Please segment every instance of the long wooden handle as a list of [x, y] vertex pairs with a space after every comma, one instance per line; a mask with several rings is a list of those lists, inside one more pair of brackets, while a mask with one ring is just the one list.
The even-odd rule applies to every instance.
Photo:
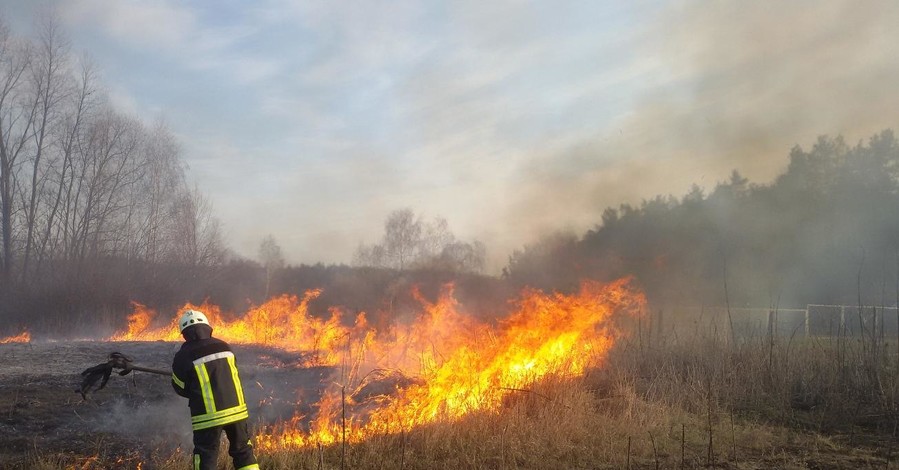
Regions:
[[139, 371], [156, 374], [161, 375], [165, 375], [169, 376], [172, 375], [172, 371], [168, 370], [155, 369], [151, 368], [144, 367], [138, 366], [130, 366], [130, 370]]

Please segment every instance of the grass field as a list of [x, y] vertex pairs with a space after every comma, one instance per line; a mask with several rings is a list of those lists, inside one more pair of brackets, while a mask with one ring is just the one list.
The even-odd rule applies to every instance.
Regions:
[[[501, 408], [409, 429], [398, 428], [358, 443], [259, 451], [260, 464], [267, 469], [384, 469], [703, 468], [798, 468], [820, 469], [893, 467], [897, 448], [897, 344], [872, 338], [744, 339], [735, 343], [712, 336], [696, 335], [688, 340], [647, 342], [631, 340], [620, 342], [601, 366], [575, 378], [550, 377], [521, 389], [507, 390]], [[166, 364], [176, 344], [163, 342], [129, 343], [73, 343], [0, 345], [2, 380], [0, 398], [0, 467], [30, 469], [99, 468], [184, 469], [191, 444], [184, 405], [169, 389], [167, 380], [145, 375], [113, 378], [108, 389], [97, 392], [89, 403], [72, 392], [79, 370], [102, 360], [110, 350], [125, 350], [142, 358], [145, 363]], [[243, 348], [237, 353], [246, 361], [245, 380], [258, 383], [288, 382], [305, 390], [306, 401], [327, 378], [328, 370], [290, 367], [291, 358], [264, 348]], [[274, 396], [260, 385], [249, 400], [266, 401], [253, 414], [255, 425], [276, 421], [292, 404], [290, 391]], [[223, 451], [220, 468], [231, 468]]]

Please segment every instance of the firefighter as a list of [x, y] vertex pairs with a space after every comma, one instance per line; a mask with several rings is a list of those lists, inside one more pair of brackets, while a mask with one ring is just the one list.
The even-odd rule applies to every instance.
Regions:
[[215, 470], [222, 430], [226, 433], [229, 443], [229, 454], [232, 458], [236, 470], [259, 470], [248, 429], [248, 412], [233, 352], [229, 345], [223, 341], [212, 337], [212, 329], [207, 318], [201, 311], [187, 309], [179, 319], [179, 330], [186, 341], [175, 355], [173, 362], [172, 386], [179, 395], [188, 398], [192, 424], [194, 445], [192, 467], [196, 470]]

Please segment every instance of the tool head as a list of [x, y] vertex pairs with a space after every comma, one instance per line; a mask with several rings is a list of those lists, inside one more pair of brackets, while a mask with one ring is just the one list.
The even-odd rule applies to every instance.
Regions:
[[109, 354], [107, 362], [96, 365], [85, 370], [81, 373], [82, 381], [77, 391], [82, 395], [83, 399], [87, 400], [87, 395], [94, 389], [99, 390], [105, 387], [109, 379], [113, 369], [122, 369], [119, 375], [124, 375], [131, 371], [131, 366], [132, 358], [124, 354], [118, 352], [114, 352]]
[[88, 393], [95, 389], [98, 390], [104, 388], [113, 370], [112, 365], [107, 362], [88, 368], [81, 373], [82, 381], [77, 391], [79, 392], [84, 400], [87, 400]]
[[88, 394], [94, 390], [99, 390], [105, 387], [113, 370], [119, 369], [118, 374], [123, 376], [135, 371], [141, 371], [159, 375], [171, 376], [171, 371], [138, 366], [133, 364], [133, 358], [124, 354], [117, 352], [113, 352], [108, 355], [107, 362], [102, 363], [84, 370], [81, 374], [83, 378], [79, 387], [76, 391], [82, 394], [83, 399], [87, 400]]

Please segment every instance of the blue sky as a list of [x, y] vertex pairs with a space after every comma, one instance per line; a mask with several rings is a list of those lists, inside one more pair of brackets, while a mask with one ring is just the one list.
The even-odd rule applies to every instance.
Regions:
[[408, 206], [427, 217], [443, 216], [459, 238], [485, 241], [494, 272], [512, 251], [556, 229], [582, 232], [597, 223], [604, 208], [668, 193], [683, 195], [693, 182], [710, 189], [736, 168], [756, 182], [766, 182], [785, 167], [790, 146], [810, 145], [818, 134], [843, 134], [852, 141], [897, 124], [899, 69], [899, 4], [891, 1], [792, 1], [788, 2], [600, 1], [295, 1], [62, 0], [42, 2], [0, 1], [0, 11], [18, 34], [28, 34], [37, 8], [55, 7], [76, 51], [88, 53], [98, 65], [109, 96], [124, 110], [150, 122], [163, 118], [179, 139], [191, 178], [210, 200], [235, 251], [253, 258], [264, 235], [273, 234], [291, 263], [348, 262], [358, 244], [377, 242], [388, 212]]

